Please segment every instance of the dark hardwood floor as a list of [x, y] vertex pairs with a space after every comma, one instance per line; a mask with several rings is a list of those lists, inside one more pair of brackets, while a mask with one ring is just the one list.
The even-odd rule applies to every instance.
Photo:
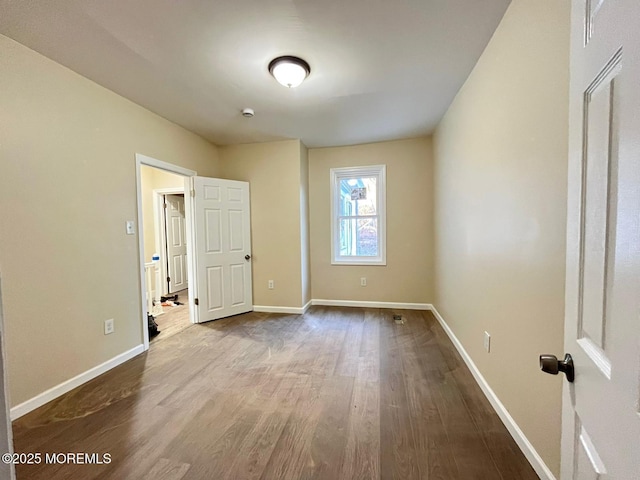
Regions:
[[[251, 313], [188, 328], [155, 345], [148, 351], [14, 422], [15, 452], [77, 452], [111, 454], [109, 465], [48, 464], [18, 466], [18, 480], [95, 479], [266, 479], [400, 479], [497, 479], [510, 480], [538, 478], [498, 418], [436, 320], [429, 312], [325, 307], [312, 307], [306, 315]], [[392, 313], [403, 313], [405, 325], [393, 323]]]

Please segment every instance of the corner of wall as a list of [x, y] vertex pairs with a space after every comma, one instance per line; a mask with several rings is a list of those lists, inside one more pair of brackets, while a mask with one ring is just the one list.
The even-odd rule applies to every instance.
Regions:
[[[301, 206], [307, 196], [303, 193], [304, 185], [301, 169], [308, 164], [300, 161], [306, 149], [299, 139], [225, 146], [221, 148], [222, 170], [224, 178], [250, 182], [251, 207], [253, 266], [253, 300], [257, 308], [268, 308], [277, 311], [304, 307], [304, 273], [303, 266], [307, 236], [305, 236], [306, 209]], [[275, 288], [268, 289], [268, 281], [273, 279]]]
[[302, 303], [303, 309], [311, 300], [311, 277], [310, 254], [310, 226], [309, 213], [310, 209], [309, 202], [309, 165], [308, 148], [300, 140], [300, 231], [301, 253], [301, 277]]

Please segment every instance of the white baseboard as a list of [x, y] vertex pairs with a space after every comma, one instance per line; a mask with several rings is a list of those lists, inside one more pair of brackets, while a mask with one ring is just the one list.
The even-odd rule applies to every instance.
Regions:
[[485, 395], [519, 447], [540, 478], [544, 480], [556, 480], [556, 478], [519, 427], [481, 373], [461, 343], [439, 313], [432, 305], [430, 309], [449, 337], [469, 369]]
[[254, 305], [252, 310], [256, 312], [273, 313], [298, 314], [304, 314], [309, 306], [301, 307], [293, 307], [271, 306], [266, 306]]
[[121, 364], [134, 357], [144, 352], [144, 345], [141, 344], [125, 352], [62, 383], [10, 409], [10, 415], [12, 421], [30, 412], [62, 395]]
[[432, 304], [420, 303], [410, 303], [388, 302], [358, 301], [340, 300], [312, 299], [312, 305], [331, 306], [362, 307], [367, 308], [405, 309], [410, 310], [432, 310]]
[[273, 313], [298, 314], [304, 314], [309, 309], [311, 305], [332, 306], [361, 307], [370, 308], [404, 309], [413, 310], [432, 310], [432, 304], [420, 303], [377, 302], [367, 301], [333, 300], [319, 299], [312, 299], [307, 304], [302, 307], [293, 307], [271, 306], [254, 305], [252, 310], [256, 312]]

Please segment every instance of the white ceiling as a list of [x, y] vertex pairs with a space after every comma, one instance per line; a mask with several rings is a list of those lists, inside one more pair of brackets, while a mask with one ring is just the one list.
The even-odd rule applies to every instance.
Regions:
[[[432, 132], [475, 64], [507, 8], [510, 0], [57, 0], [0, 0], [0, 32], [110, 89], [220, 145], [300, 138], [309, 147], [346, 145], [410, 137]], [[266, 71], [269, 61], [280, 55], [298, 55], [311, 65], [311, 74], [301, 86], [292, 90], [279, 85]], [[257, 115], [249, 120], [240, 114], [243, 107], [253, 107]]]

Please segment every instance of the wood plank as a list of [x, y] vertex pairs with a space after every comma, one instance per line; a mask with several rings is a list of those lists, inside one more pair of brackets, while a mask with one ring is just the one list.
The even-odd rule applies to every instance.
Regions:
[[288, 419], [267, 463], [260, 478], [266, 480], [272, 479], [293, 480], [301, 478], [309, 460], [309, 452], [312, 438], [320, 416], [320, 391], [325, 379], [324, 377], [312, 377], [308, 383], [302, 389], [295, 407]]
[[407, 332], [403, 325], [395, 325], [390, 312], [382, 319], [380, 331], [380, 391], [381, 459], [381, 478], [399, 480], [419, 479], [419, 475], [415, 441], [413, 436], [406, 389], [404, 379], [405, 372], [403, 366], [402, 355], [408, 339]]
[[355, 377], [359, 366], [360, 350], [364, 325], [364, 312], [359, 309], [353, 309], [342, 314], [344, 318], [348, 323], [347, 331], [345, 336], [345, 340], [339, 355], [334, 375]]
[[348, 426], [349, 417], [351, 413], [351, 398], [354, 381], [353, 377], [335, 376], [325, 380], [321, 393], [321, 412], [309, 449], [309, 460], [304, 477], [310, 479], [337, 479], [344, 460], [345, 446], [347, 442]]
[[221, 478], [232, 479], [243, 479], [248, 480], [260, 478], [284, 429], [293, 409], [297, 403], [301, 394], [309, 380], [307, 376], [297, 377], [290, 376], [283, 378], [278, 387], [273, 393], [268, 403], [264, 409], [264, 414], [254, 425], [252, 431], [244, 440], [233, 459], [233, 462]]
[[354, 383], [351, 404], [351, 411], [349, 420], [347, 440], [345, 450], [344, 460], [340, 474], [338, 478], [346, 480], [353, 479], [367, 480], [374, 478], [380, 478], [380, 388], [379, 383], [363, 380], [366, 376], [366, 368], [359, 368], [359, 374]]
[[144, 480], [182, 480], [190, 468], [190, 464], [176, 463], [168, 459], [161, 458], [148, 473], [148, 474], [143, 477]]
[[[449, 480], [461, 478], [455, 460], [455, 456], [438, 408], [439, 398], [435, 390], [443, 372], [437, 370], [439, 351], [429, 344], [433, 338], [433, 333], [427, 328], [419, 324], [422, 319], [411, 312], [405, 312], [405, 327], [411, 331], [413, 338], [413, 344], [407, 348], [403, 357], [403, 364], [406, 372], [405, 379], [412, 430], [416, 443], [418, 466], [421, 478]], [[436, 374], [431, 377], [429, 371]]]
[[[313, 359], [308, 369], [310, 376], [310, 381], [304, 386], [297, 403], [286, 424], [261, 477], [263, 479], [290, 479], [309, 478], [316, 465], [312, 457], [312, 442], [323, 411], [323, 406], [326, 401], [326, 390], [331, 388], [331, 385], [323, 389], [325, 381], [333, 379], [329, 376], [334, 370], [345, 334], [344, 330], [329, 330], [323, 332], [322, 338], [317, 338], [313, 349], [308, 349]], [[328, 317], [327, 326], [331, 325], [332, 321]]]

